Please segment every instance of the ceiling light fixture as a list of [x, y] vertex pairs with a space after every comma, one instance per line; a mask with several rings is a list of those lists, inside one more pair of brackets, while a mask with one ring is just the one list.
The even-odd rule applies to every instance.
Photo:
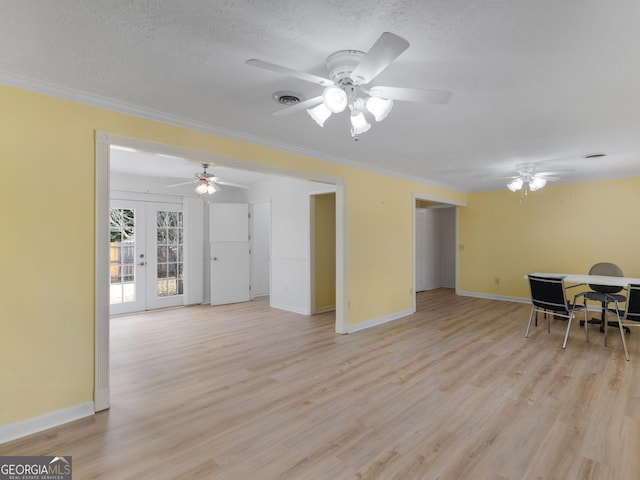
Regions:
[[367, 95], [361, 87], [354, 86], [349, 78], [343, 78], [335, 85], [326, 87], [322, 96], [322, 103], [312, 108], [306, 109], [307, 113], [322, 127], [332, 113], [342, 113], [348, 106], [351, 112], [351, 135], [356, 140], [360, 134], [367, 132], [372, 127], [365, 116], [365, 112], [371, 114], [378, 123], [384, 120], [390, 112], [393, 106], [393, 100]]
[[315, 107], [307, 110], [307, 111], [311, 117], [319, 126], [323, 127], [325, 120], [331, 116], [332, 112], [323, 102]]
[[195, 192], [201, 195], [204, 194], [210, 194], [210, 195], [216, 192], [217, 190], [214, 185], [210, 183], [205, 180], [201, 180], [195, 188]]
[[[367, 116], [373, 116], [377, 122], [384, 120], [392, 109], [394, 100], [410, 102], [445, 104], [451, 99], [452, 92], [441, 90], [394, 87], [372, 84], [375, 78], [409, 47], [409, 41], [391, 32], [383, 32], [366, 54], [359, 50], [340, 50], [333, 53], [326, 59], [326, 67], [329, 74], [329, 78], [296, 70], [254, 58], [245, 61], [249, 65], [295, 78], [323, 87], [322, 94], [313, 97], [272, 113], [279, 116], [304, 110], [321, 126], [334, 113], [342, 113], [348, 106], [351, 112], [351, 134], [356, 141], [359, 134], [368, 131], [372, 125], [367, 121]], [[277, 93], [274, 97], [279, 103], [285, 103]], [[324, 108], [317, 108], [320, 103]]]
[[373, 114], [377, 122], [384, 120], [390, 112], [393, 106], [393, 100], [389, 100], [377, 97], [369, 97], [366, 102], [366, 106], [367, 110]]
[[542, 176], [536, 174], [535, 169], [535, 165], [531, 164], [520, 164], [516, 166], [517, 176], [512, 178], [507, 184], [507, 188], [513, 192], [522, 190], [522, 197], [526, 196], [529, 191], [533, 192], [542, 189], [547, 183], [547, 179]]
[[325, 89], [322, 96], [323, 100], [323, 103], [326, 107], [329, 110], [333, 113], [340, 113], [346, 109], [348, 102], [347, 93], [341, 88], [337, 86], [330, 86]]

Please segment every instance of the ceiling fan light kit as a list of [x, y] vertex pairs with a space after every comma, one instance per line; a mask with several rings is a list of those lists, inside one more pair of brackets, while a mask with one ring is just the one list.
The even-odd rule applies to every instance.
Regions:
[[515, 167], [518, 175], [507, 183], [507, 188], [513, 192], [523, 190], [523, 196], [526, 196], [529, 191], [533, 192], [541, 189], [546, 186], [548, 180], [544, 177], [544, 173], [536, 173], [535, 165], [531, 164], [520, 164]]
[[195, 174], [193, 180], [172, 185], [168, 185], [168, 188], [176, 187], [193, 183], [197, 183], [194, 189], [196, 193], [200, 195], [207, 194], [211, 195], [212, 194], [219, 190], [219, 186], [222, 185], [245, 189], [249, 188], [248, 186], [229, 182], [221, 180], [212, 173], [207, 172], [209, 165], [208, 163], [202, 163], [203, 171]]
[[320, 127], [324, 127], [324, 122], [331, 116], [332, 112], [323, 102], [315, 107], [306, 110], [311, 117]]
[[366, 87], [400, 55], [409, 47], [409, 42], [399, 36], [389, 32], [384, 32], [367, 53], [356, 50], [340, 50], [328, 56], [326, 66], [330, 78], [326, 78], [255, 59], [246, 60], [248, 65], [287, 75], [324, 87], [321, 95], [273, 113], [279, 115], [297, 112], [304, 108], [314, 121], [322, 127], [327, 119], [334, 113], [339, 114], [349, 107], [351, 114], [351, 135], [356, 141], [360, 134], [369, 130], [372, 126], [367, 120], [365, 113], [373, 116], [376, 122], [380, 122], [388, 116], [393, 106], [393, 100], [445, 104], [451, 99], [451, 92], [438, 90], [424, 90], [396, 87], [374, 86]]
[[211, 183], [210, 183], [205, 180], [204, 181], [200, 181], [200, 182], [195, 188], [195, 192], [201, 195], [203, 194], [207, 194], [211, 195], [217, 191], [216, 187]]
[[340, 113], [346, 109], [348, 102], [347, 94], [344, 90], [337, 86], [326, 87], [323, 93], [323, 103], [328, 110], [332, 113]]
[[353, 110], [351, 114], [351, 122], [352, 126], [351, 133], [352, 137], [357, 138], [357, 135], [367, 132], [371, 127], [371, 126], [367, 121], [363, 113], [357, 110]]
[[369, 112], [373, 114], [377, 122], [380, 122], [386, 118], [390, 112], [393, 106], [393, 100], [389, 99], [385, 99], [377, 97], [369, 97], [366, 102], [366, 107]]

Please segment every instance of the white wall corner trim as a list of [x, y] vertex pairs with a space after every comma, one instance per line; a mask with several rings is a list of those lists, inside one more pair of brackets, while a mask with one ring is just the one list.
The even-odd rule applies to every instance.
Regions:
[[73, 421], [93, 415], [94, 415], [94, 402], [89, 402], [55, 412], [36, 417], [0, 427], [0, 445], [10, 441]]
[[416, 310], [410, 309], [405, 310], [397, 312], [381, 317], [363, 322], [359, 323], [355, 325], [347, 325], [347, 333], [353, 333], [377, 326], [414, 314]]

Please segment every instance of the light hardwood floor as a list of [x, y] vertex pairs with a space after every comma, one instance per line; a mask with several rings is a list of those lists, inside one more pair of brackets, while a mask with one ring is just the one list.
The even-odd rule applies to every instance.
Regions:
[[595, 328], [589, 345], [576, 321], [566, 351], [561, 348], [565, 322], [552, 323], [551, 335], [543, 325], [523, 339], [529, 309], [527, 305], [455, 296], [450, 290], [442, 289], [418, 294], [418, 314], [388, 324], [350, 335], [335, 335], [333, 313], [307, 317], [268, 308], [266, 300], [214, 308], [206, 306], [173, 309], [112, 319], [112, 406], [109, 411], [0, 446], [0, 455], [73, 455], [74, 479], [294, 479], [449, 479], [453, 480], [512, 479], [636, 479], [640, 474], [640, 390], [638, 373], [640, 335], [634, 332], [629, 341], [631, 362], [625, 362], [618, 331], [611, 329], [607, 348]]

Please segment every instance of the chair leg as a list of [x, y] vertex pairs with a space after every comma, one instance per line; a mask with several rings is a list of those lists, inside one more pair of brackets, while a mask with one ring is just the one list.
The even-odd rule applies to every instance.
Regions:
[[530, 316], [525, 334], [525, 338], [528, 338], [532, 321], [535, 312], [536, 314], [536, 320], [537, 318], [537, 312], [535, 306], [532, 306], [532, 310], [531, 311]]
[[567, 343], [571, 325], [572, 320], [574, 316], [574, 314], [573, 309], [569, 315], [568, 323], [564, 339], [563, 344], [563, 349], [565, 349]]
[[607, 308], [605, 309], [604, 320], [604, 345], [608, 347], [608, 333], [607, 335], [608, 329], [608, 305], [607, 303]]
[[586, 342], [589, 342], [588, 333], [588, 326], [587, 328], [588, 322], [588, 313], [587, 311], [586, 298], [583, 303], [584, 307], [583, 312], [584, 310], [584, 324], [585, 328]]
[[584, 303], [585, 307], [585, 319], [584, 323], [585, 333], [586, 342], [589, 343], [588, 321], [587, 318], [586, 299]]
[[625, 327], [620, 317], [619, 306], [617, 301], [615, 302], [616, 310], [616, 314], [620, 332], [624, 350], [626, 361], [629, 361], [629, 357], [626, 343], [625, 332]]
[[625, 336], [624, 327], [620, 320], [619, 321], [619, 327], [622, 339], [623, 347], [625, 355], [626, 361], [629, 361], [629, 357], [626, 342]]

